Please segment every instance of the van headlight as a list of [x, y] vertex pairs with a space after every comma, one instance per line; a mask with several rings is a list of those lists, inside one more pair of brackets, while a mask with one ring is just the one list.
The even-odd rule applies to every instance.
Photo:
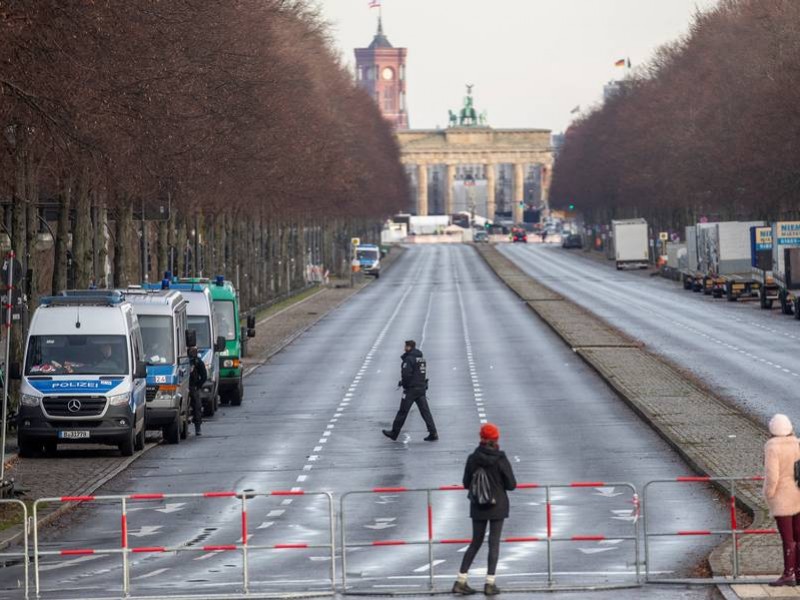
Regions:
[[177, 391], [177, 385], [161, 385], [159, 387], [154, 400], [162, 400], [171, 401], [174, 397]]
[[121, 406], [129, 404], [130, 394], [128, 393], [124, 393], [122, 394], [114, 395], [108, 397], [108, 401], [110, 406]]
[[28, 407], [35, 407], [39, 406], [41, 401], [41, 397], [39, 396], [27, 394], [21, 394], [20, 399], [20, 405]]

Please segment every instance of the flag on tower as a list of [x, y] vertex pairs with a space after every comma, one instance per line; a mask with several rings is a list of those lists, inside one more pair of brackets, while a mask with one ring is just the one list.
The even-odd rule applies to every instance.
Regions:
[[580, 112], [580, 105], [575, 106], [570, 112], [570, 114], [575, 114]]
[[626, 66], [626, 59], [623, 58], [616, 61], [614, 64], [615, 67], [622, 67]]
[[369, 8], [379, 8], [381, 7], [381, 3], [380, 0], [370, 0], [369, 3]]

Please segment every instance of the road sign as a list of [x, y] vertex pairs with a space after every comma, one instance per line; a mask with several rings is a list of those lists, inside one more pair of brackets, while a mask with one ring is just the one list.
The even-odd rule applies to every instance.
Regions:
[[355, 238], [351, 238], [351, 245], [353, 246], [357, 246], [361, 244], [360, 238], [354, 237]]
[[668, 233], [666, 232], [660, 232], [659, 235], [659, 239], [663, 242], [668, 241], [669, 237]]

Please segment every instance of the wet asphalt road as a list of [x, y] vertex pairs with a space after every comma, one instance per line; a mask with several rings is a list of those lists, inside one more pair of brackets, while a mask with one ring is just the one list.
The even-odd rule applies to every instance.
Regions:
[[683, 290], [681, 284], [661, 278], [615, 270], [612, 260], [603, 263], [580, 256], [580, 251], [566, 251], [555, 245], [507, 245], [500, 250], [526, 271], [556, 291], [583, 306], [647, 345], [648, 350], [664, 356], [696, 376], [714, 390], [765, 424], [776, 411], [792, 415], [797, 413], [797, 387], [800, 382], [800, 324], [790, 316], [783, 315], [778, 307], [768, 311], [759, 308], [758, 302], [729, 302]]
[[[689, 474], [689, 468], [491, 273], [472, 248], [462, 246], [412, 247], [389, 272], [327, 317], [247, 379], [245, 401], [240, 408], [226, 407], [204, 427], [204, 437], [154, 449], [98, 492], [103, 494], [294, 490], [331, 492], [337, 516], [344, 492], [363, 490], [344, 499], [347, 583], [350, 589], [366, 592], [425, 592], [430, 576], [426, 543], [428, 527], [425, 493], [371, 492], [372, 488], [435, 488], [460, 482], [464, 460], [475, 445], [482, 420], [496, 422], [520, 483], [608, 482], [583, 488], [552, 488], [554, 537], [604, 535], [604, 541], [553, 542], [555, 581], [560, 585], [630, 583], [635, 569], [632, 533], [633, 499], [620, 481], [641, 487], [646, 480]], [[217, 497], [129, 501], [128, 526], [131, 547], [181, 548], [178, 553], [136, 553], [131, 556], [130, 577], [133, 594], [215, 594], [241, 590], [242, 552], [202, 549], [235, 544], [241, 540], [241, 500]], [[330, 586], [329, 529], [327, 496], [262, 496], [247, 500], [250, 581], [252, 591], [322, 591]], [[47, 598], [119, 595], [122, 577], [121, 554], [43, 558], [40, 582]], [[431, 382], [429, 396], [441, 439], [434, 444], [421, 441], [427, 432], [414, 410], [399, 441], [390, 443], [379, 431], [390, 424], [400, 399], [396, 387], [403, 341], [414, 337], [427, 357]], [[435, 586], [443, 590], [451, 585], [470, 532], [464, 491], [433, 491], [431, 525], [435, 539], [454, 542], [433, 545]], [[42, 537], [41, 550], [88, 548], [117, 550], [120, 545], [120, 502], [88, 504]], [[664, 487], [651, 502], [652, 528], [662, 530], [711, 528], [725, 524], [725, 506], [701, 486]], [[546, 584], [546, 545], [542, 541], [503, 545], [497, 583], [508, 589]], [[659, 576], [685, 575], [703, 558], [715, 539], [681, 537], [654, 544], [652, 570]], [[547, 534], [543, 488], [514, 491], [505, 536], [542, 538]], [[708, 598], [708, 591], [662, 588], [597, 593], [596, 598]], [[13, 588], [21, 570], [14, 566], [0, 570], [0, 590]], [[480, 583], [486, 556], [482, 551], [473, 567], [472, 582]], [[256, 549], [277, 544], [308, 544], [317, 548]], [[405, 545], [371, 546], [386, 541], [412, 542]], [[341, 580], [342, 556], [337, 557], [337, 580]]]

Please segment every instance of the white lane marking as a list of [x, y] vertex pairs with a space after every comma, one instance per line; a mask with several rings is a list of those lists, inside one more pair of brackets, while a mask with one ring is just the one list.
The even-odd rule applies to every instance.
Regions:
[[320, 452], [322, 450], [322, 446], [316, 446], [313, 451], [316, 452]]
[[364, 525], [364, 527], [373, 530], [381, 530], [395, 527], [396, 525], [392, 523], [386, 522], [377, 522], [371, 525]]
[[581, 553], [589, 555], [593, 554], [597, 554], [605, 552], [617, 550], [617, 547], [599, 547], [597, 548], [577, 548]]
[[597, 487], [595, 495], [597, 495], [608, 498], [611, 498], [622, 495], [622, 492], [615, 492], [615, 487]]
[[156, 511], [161, 513], [168, 514], [181, 511], [186, 504], [187, 503], [166, 503], [163, 508], [155, 509]]
[[222, 551], [214, 551], [200, 556], [192, 560], [198, 561], [205, 560], [214, 556], [218, 555], [222, 553]]
[[312, 470], [313, 466], [308, 464], [303, 466], [303, 471], [308, 471]]
[[307, 480], [307, 476], [305, 475], [299, 475], [296, 481], [301, 483], [306, 481]]
[[309, 461], [313, 462], [318, 460], [320, 456], [316, 455], [312, 455], [308, 457], [308, 461]]
[[97, 559], [104, 555], [88, 555], [86, 556], [82, 556], [74, 559], [63, 561], [53, 564], [39, 565], [39, 571], [50, 571], [72, 566], [85, 562]]
[[283, 499], [281, 503], [282, 506], [286, 506], [290, 505], [293, 501], [293, 499]]
[[170, 568], [161, 568], [131, 579], [133, 581], [137, 581], [157, 576], [166, 572], [170, 570]]
[[432, 303], [434, 292], [433, 289], [430, 293], [428, 303], [425, 319], [423, 325], [420, 343], [420, 348], [425, 344], [427, 330], [432, 308]]
[[[430, 570], [431, 566], [430, 564], [426, 564], [422, 566], [413, 570], [414, 573], [426, 572]], [[438, 559], [433, 561], [433, 565], [434, 567], [441, 564], [447, 561], [444, 559]]]
[[134, 537], [145, 537], [153, 535], [157, 533], [164, 526], [157, 525], [155, 526], [142, 526], [139, 530], [133, 531], [129, 531], [127, 535]]
[[[330, 424], [326, 425], [326, 429], [330, 430], [335, 428], [335, 424], [329, 423]], [[324, 433], [323, 435], [325, 435]], [[329, 433], [328, 435], [330, 435]]]
[[326, 431], [321, 434], [325, 437], [329, 437], [331, 435], [331, 431]]
[[270, 511], [267, 515], [268, 518], [272, 518], [282, 516], [285, 512], [285, 510], [281, 509], [275, 509]]
[[320, 444], [324, 444], [328, 442], [327, 438], [321, 438], [318, 443]]

